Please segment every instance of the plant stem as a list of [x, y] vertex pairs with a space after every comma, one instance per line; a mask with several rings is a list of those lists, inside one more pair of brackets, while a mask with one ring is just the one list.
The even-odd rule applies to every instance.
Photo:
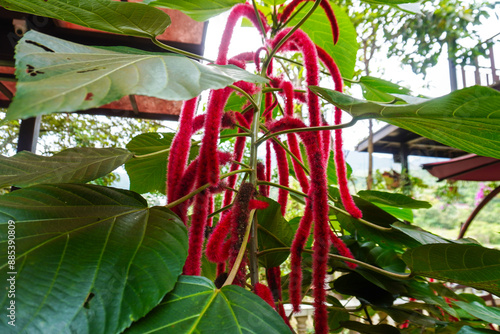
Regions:
[[266, 135], [258, 139], [257, 144], [258, 145], [262, 144], [262, 143], [271, 138], [274, 137], [278, 136], [282, 134], [303, 132], [314, 131], [328, 130], [341, 129], [353, 126], [357, 121], [358, 120], [357, 118], [353, 118], [350, 122], [342, 124], [326, 126], [308, 127], [292, 129], [285, 130]]
[[[358, 260], [346, 257], [339, 255], [329, 253], [328, 256], [333, 259], [349, 262], [355, 263], [361, 267], [371, 270], [388, 277], [401, 280], [408, 280], [413, 277], [413, 273], [405, 274], [400, 274], [394, 273], [366, 263]], [[264, 250], [258, 253], [258, 256], [260, 256], [271, 253], [280, 252], [290, 252], [290, 247], [278, 247], [280, 248], [275, 248]], [[313, 250], [308, 249], [304, 249], [303, 252], [313, 254]]]
[[186, 56], [187, 57], [196, 59], [200, 60], [204, 60], [210, 63], [215, 63], [215, 61], [209, 59], [199, 55], [182, 50], [165, 44], [161, 42], [155, 38], [151, 38], [152, 42], [159, 47], [168, 51]]
[[[229, 274], [228, 277], [222, 286], [231, 285], [239, 269], [242, 260], [246, 250], [247, 242], [249, 238], [250, 233], [253, 227], [254, 226], [253, 221], [255, 210], [252, 210], [249, 215], [249, 219], [241, 247]], [[251, 284], [254, 285], [254, 283]]]
[[[212, 185], [209, 183], [206, 184], [196, 189], [190, 193], [172, 202], [164, 207], [168, 209], [176, 206], [191, 198], [197, 194], [210, 187]], [[251, 169], [240, 169], [242, 170], [237, 170], [229, 173], [221, 174], [220, 178], [222, 179], [239, 173], [251, 173], [254, 171]]]
[[[254, 109], [254, 115], [251, 126], [250, 158], [249, 161], [252, 171], [250, 174], [250, 181], [256, 188], [257, 184], [257, 153], [258, 147], [257, 143], [260, 129], [260, 121], [259, 117], [260, 113], [260, 107], [263, 93], [259, 92], [256, 96], [256, 104], [257, 108]], [[255, 286], [255, 284], [259, 282], [258, 271], [258, 263], [257, 254], [258, 250], [257, 231], [256, 221], [253, 220], [253, 214], [250, 226], [249, 263], [250, 276], [252, 285]]]
[[257, 184], [260, 185], [268, 185], [274, 187], [283, 189], [296, 194], [300, 196], [308, 197], [307, 195], [300, 191], [295, 189], [284, 186], [281, 185], [273, 182], [263, 181], [257, 181]]
[[252, 4], [254, 9], [257, 20], [259, 24], [259, 27], [261, 31], [261, 35], [264, 36], [266, 36], [266, 32], [264, 28], [264, 26], [259, 13], [255, 0], [252, 0]]

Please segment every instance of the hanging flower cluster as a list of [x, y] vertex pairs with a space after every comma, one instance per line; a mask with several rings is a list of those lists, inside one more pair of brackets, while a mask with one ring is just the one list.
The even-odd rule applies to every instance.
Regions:
[[[271, 179], [273, 150], [277, 163], [279, 184], [278, 199], [282, 215], [286, 214], [289, 182], [289, 169], [293, 170], [303, 193], [307, 195], [304, 215], [301, 220], [291, 246], [291, 270], [289, 288], [290, 299], [295, 311], [299, 310], [302, 298], [301, 294], [302, 276], [301, 262], [302, 254], [313, 225], [313, 287], [316, 334], [328, 333], [325, 284], [328, 258], [331, 245], [335, 247], [341, 255], [352, 258], [350, 251], [331, 229], [329, 220], [328, 188], [326, 171], [331, 149], [331, 132], [325, 129], [286, 133], [286, 142], [270, 134], [286, 130], [328, 125], [321, 113], [319, 98], [308, 88], [305, 94], [297, 92], [293, 84], [274, 74], [272, 59], [266, 59], [262, 71], [270, 79], [268, 87], [274, 89], [264, 91], [257, 85], [240, 82], [231, 87], [215, 90], [210, 93], [205, 115], [195, 116], [198, 99], [186, 101], [183, 107], [178, 131], [172, 143], [168, 165], [167, 186], [168, 202], [177, 204], [172, 208], [189, 227], [189, 250], [183, 273], [187, 275], [201, 275], [201, 254], [205, 253], [208, 260], [218, 264], [218, 275], [228, 283], [244, 286], [247, 279], [246, 272], [247, 256], [241, 250], [246, 244], [245, 236], [252, 217], [252, 211], [265, 209], [268, 204], [257, 200], [257, 195], [269, 196], [269, 183]], [[272, 49], [277, 52], [299, 52], [303, 55], [307, 86], [318, 85], [320, 62], [327, 68], [333, 79], [337, 91], [342, 91], [343, 84], [340, 72], [333, 59], [326, 51], [315, 45], [306, 33], [299, 29], [286, 28], [278, 31], [271, 31], [263, 14], [256, 11], [251, 4], [241, 4], [234, 7], [228, 18], [216, 63], [220, 65], [231, 64], [245, 69], [247, 62], [255, 62], [257, 69], [261, 70], [260, 55]], [[228, 59], [228, 52], [235, 25], [242, 16], [248, 18], [259, 31], [266, 42], [266, 47]], [[254, 174], [254, 182], [242, 181], [237, 190], [238, 174], [245, 151], [247, 140], [246, 136], [256, 124], [266, 124], [259, 129], [270, 138], [266, 141], [266, 162], [255, 161], [248, 172]], [[355, 218], [361, 218], [361, 211], [357, 208], [348, 191], [345, 164], [342, 148], [342, 134], [340, 129], [335, 129], [334, 156], [341, 199], [346, 211]], [[280, 267], [266, 269], [268, 286], [254, 281], [253, 291], [276, 309], [288, 324], [282, 302]], [[250, 104], [241, 111], [224, 111], [229, 97], [235, 88], [247, 95], [262, 94], [264, 104], [263, 112], [255, 109], [255, 104]], [[220, 128], [239, 128], [232, 154], [220, 152], [218, 148]], [[188, 155], [193, 133], [203, 129], [203, 137], [198, 157], [188, 164]], [[330, 22], [333, 36], [333, 43], [337, 43], [340, 32], [332, 9], [328, 1], [323, 0], [320, 4]], [[213, 195], [222, 191], [224, 195], [221, 212], [216, 226], [206, 233], [207, 227], [212, 225]], [[284, 7], [278, 20], [284, 24], [303, 0], [295, 0]], [[307, 104], [308, 124], [294, 114], [294, 101]], [[230, 177], [221, 179], [220, 166], [229, 163]], [[283, 102], [282, 114], [276, 117], [275, 110], [279, 103], [278, 95]], [[341, 109], [335, 109], [335, 125], [341, 124]], [[179, 201], [195, 189], [202, 189], [186, 201]], [[300, 148], [300, 143], [305, 147], [305, 157]], [[188, 208], [192, 206], [192, 213], [188, 217]], [[257, 180], [266, 182], [257, 187]], [[310, 169], [304, 167], [306, 158]], [[287, 155], [292, 158], [289, 167]], [[235, 273], [233, 279], [229, 272]]]

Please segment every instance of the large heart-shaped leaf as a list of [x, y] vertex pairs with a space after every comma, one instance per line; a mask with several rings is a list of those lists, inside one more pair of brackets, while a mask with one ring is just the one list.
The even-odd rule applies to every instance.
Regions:
[[401, 104], [393, 104], [381, 103], [359, 100], [350, 96], [328, 89], [316, 87], [309, 87], [317, 94], [329, 102], [348, 112], [355, 118], [375, 118], [406, 129], [449, 146], [461, 149], [465, 151], [495, 158], [500, 158], [500, 92], [488, 87], [476, 86], [467, 88], [453, 92], [445, 96], [417, 103]]
[[181, 11], [195, 20], [200, 21], [205, 21], [212, 17], [216, 16], [230, 9], [236, 4], [245, 2], [245, 0], [186, 0], [182, 1], [174, 0], [145, 0], [142, 2], [155, 6], [159, 6], [179, 10]]
[[139, 334], [156, 332], [177, 334], [178, 333], [188, 334], [193, 333], [238, 333], [273, 334], [290, 333], [290, 329], [285, 324], [279, 315], [269, 305], [256, 295], [238, 286], [230, 285], [217, 290], [213, 283], [205, 277], [193, 276], [181, 276], [174, 290], [166, 296], [164, 300], [146, 317], [135, 323], [124, 333], [129, 334], [139, 333]]
[[[136, 136], [127, 144], [127, 148], [135, 154], [135, 158], [130, 160], [124, 165], [130, 180], [130, 190], [140, 193], [154, 192], [157, 191], [165, 195], [166, 174], [169, 150], [172, 141], [176, 133], [148, 133]], [[195, 145], [190, 149], [189, 162], [198, 156], [199, 146]]]
[[33, 31], [29, 31], [18, 44], [16, 55], [16, 75], [18, 79], [16, 95], [7, 112], [6, 120], [29, 117], [54, 112], [83, 110], [103, 105], [131, 94], [145, 95], [170, 100], [187, 100], [199, 95], [203, 90], [223, 88], [237, 81], [266, 82], [264, 78], [250, 73], [234, 66], [204, 65], [194, 60], [179, 55], [147, 52], [129, 48], [96, 48], [69, 42]]
[[[59, 333], [63, 332], [90, 333], [119, 333], [154, 308], [174, 286], [187, 256], [187, 232], [185, 226], [171, 211], [160, 207], [148, 208], [144, 199], [134, 192], [90, 185], [61, 184], [57, 185], [41, 185], [22, 189], [0, 197], [0, 247], [6, 250], [10, 240], [7, 231], [15, 231], [15, 264], [8, 261], [7, 251], [0, 253], [0, 273], [2, 277], [15, 275], [16, 328], [25, 333]], [[5, 310], [9, 304], [8, 290], [2, 289], [0, 293], [0, 307]], [[0, 332], [9, 333], [6, 316], [0, 318]]]
[[45, 183], [85, 183], [103, 176], [117, 168], [130, 159], [132, 155], [129, 151], [118, 148], [71, 148], [58, 153], [51, 157], [39, 156], [27, 151], [23, 151], [12, 157], [6, 157], [0, 156], [0, 187], [11, 185], [19, 187], [25, 187], [36, 184]]
[[0, 5], [10, 10], [18, 11], [57, 19], [108, 32], [140, 37], [147, 37], [151, 38], [163, 33], [170, 24], [170, 17], [162, 11], [142, 4], [107, 0], [92, 1], [72, 0], [0, 0]]
[[[324, 11], [319, 7], [300, 28], [307, 33], [314, 43], [322, 48], [333, 57], [344, 78], [351, 79], [354, 73], [354, 68], [356, 61], [356, 55], [359, 48], [359, 45], [356, 39], [357, 34], [353, 25], [348, 15], [344, 10], [334, 3], [330, 2], [338, 23], [340, 34], [337, 44], [333, 45], [333, 37], [329, 21]], [[312, 3], [307, 3], [301, 13], [293, 18], [290, 22], [290, 25], [296, 25], [301, 19], [304, 14], [312, 7]]]
[[500, 250], [490, 249], [476, 245], [456, 244], [429, 244], [408, 250], [403, 256], [403, 259], [411, 269], [414, 274], [458, 283], [485, 290], [500, 296]]
[[[283, 247], [290, 247], [294, 237], [294, 232], [292, 228], [281, 213], [281, 205], [272, 199], [260, 196], [259, 200], [269, 203], [269, 206], [265, 209], [257, 211], [258, 231], [258, 237], [259, 249], [260, 251], [268, 249]], [[283, 263], [288, 258], [289, 254], [288, 252], [277, 252], [263, 255], [259, 257], [259, 261], [264, 267], [269, 268], [276, 267]]]

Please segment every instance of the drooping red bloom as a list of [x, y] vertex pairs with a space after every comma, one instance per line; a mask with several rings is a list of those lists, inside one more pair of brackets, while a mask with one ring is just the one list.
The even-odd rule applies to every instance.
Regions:
[[217, 153], [219, 132], [221, 125], [221, 120], [223, 113], [223, 109], [231, 91], [228, 87], [224, 89], [216, 90], [212, 91], [210, 95], [205, 119], [204, 134], [199, 154], [200, 163], [197, 184], [199, 186], [208, 183], [215, 185], [218, 183], [220, 174], [218, 157]]
[[[338, 23], [332, 8], [328, 0], [323, 0], [320, 4], [324, 11], [330, 23], [332, 31], [333, 39], [333, 43], [336, 44], [339, 38], [339, 30]], [[281, 16], [280, 17], [280, 21], [283, 23], [289, 18], [292, 13], [301, 2], [310, 0], [294, 0], [286, 6]]]
[[204, 230], [206, 225], [208, 213], [209, 197], [208, 191], [204, 191], [196, 196], [194, 202], [192, 219], [191, 220], [191, 224], [188, 235], [188, 255], [184, 266], [183, 273], [185, 275], [190, 275], [199, 276], [201, 272], [201, 262], [202, 248], [204, 236]]
[[168, 203], [172, 202], [175, 198], [176, 186], [183, 174], [186, 166], [191, 145], [191, 139], [193, 119], [197, 104], [197, 98], [192, 99], [184, 102], [181, 113], [179, 123], [179, 129], [173, 140], [171, 145], [167, 171], [167, 195]]
[[261, 283], [256, 283], [254, 287], [254, 290], [255, 294], [262, 298], [265, 301], [273, 308], [275, 307], [273, 297], [271, 291], [268, 286], [265, 285]]
[[207, 243], [205, 252], [207, 257], [209, 261], [216, 263], [225, 262], [228, 254], [224, 254], [223, 246], [225, 239], [229, 233], [231, 225], [231, 213], [230, 211], [223, 214], [220, 219], [218, 223], [210, 236]]
[[[234, 28], [240, 17], [246, 17], [252, 22], [255, 27], [259, 27], [258, 19], [255, 14], [253, 6], [249, 4], [239, 4], [234, 6], [229, 16], [222, 36], [221, 43], [219, 49], [219, 54], [216, 63], [220, 65], [227, 65], [227, 57], [229, 46], [230, 45], [234, 29]], [[261, 13], [259, 13], [266, 32], [266, 34], [269, 29], [265, 16]]]
[[[279, 182], [280, 185], [287, 187], [289, 186], [289, 174], [288, 163], [286, 155], [286, 151], [276, 141], [272, 141], [273, 146], [276, 156], [277, 164], [278, 168]], [[286, 214], [287, 201], [288, 197], [288, 191], [284, 189], [280, 188], [278, 192], [278, 202], [281, 206], [281, 212], [283, 216]]]
[[249, 203], [249, 209], [252, 210], [261, 210], [266, 209], [269, 205], [269, 203], [260, 200], [252, 199], [251, 199]]
[[[301, 132], [299, 134], [305, 146], [311, 170], [311, 180], [309, 194], [309, 198], [312, 204], [312, 215], [315, 223], [314, 232], [313, 259], [313, 277], [315, 316], [315, 332], [324, 334], [328, 333], [328, 328], [326, 302], [326, 293], [324, 287], [327, 269], [328, 253], [330, 244], [328, 206], [328, 198], [326, 176], [326, 168], [324, 162], [322, 149], [318, 146], [319, 140], [319, 136], [317, 132]], [[273, 132], [291, 128], [304, 127], [303, 122], [297, 119], [286, 117], [267, 127]]]
[[[283, 90], [283, 92], [285, 103], [285, 114], [289, 117], [293, 117], [294, 110], [293, 109], [293, 101], [294, 95], [293, 86], [291, 82], [287, 81], [283, 81], [280, 86]], [[309, 189], [309, 181], [304, 170], [300, 164], [294, 159], [292, 159], [292, 165], [293, 165], [295, 174], [304, 193], [308, 193]], [[297, 139], [296, 134], [292, 133], [287, 134], [289, 148], [293, 155], [295, 155], [302, 163], [302, 156]]]
[[[249, 204], [255, 193], [255, 189], [252, 183], [243, 182], [240, 187], [239, 191], [233, 203], [232, 212], [231, 244], [229, 261], [231, 269], [233, 267], [243, 241], [246, 228], [249, 222], [250, 211]], [[246, 258], [244, 257], [241, 263], [236, 277], [234, 281], [234, 284], [242, 286], [245, 284], [246, 268]]]
[[[319, 84], [319, 77], [318, 56], [315, 45], [306, 33], [299, 29], [293, 33], [293, 34], [280, 49], [298, 48], [302, 52], [304, 60], [304, 66], [306, 70], [306, 82], [308, 86]], [[320, 113], [320, 105], [318, 96], [308, 89], [307, 97], [307, 101], [309, 113], [310, 123], [311, 126], [318, 126], [321, 124]], [[286, 35], [291, 29], [290, 27], [279, 32], [271, 43], [274, 48]]]
[[281, 277], [281, 271], [279, 265], [278, 267], [274, 267], [266, 269], [266, 274], [269, 287], [272, 293], [272, 295], [276, 304], [276, 309], [287, 325], [292, 328], [289, 321], [288, 317], [286, 315], [283, 305], [282, 300]]
[[[354, 257], [349, 249], [342, 240], [337, 237], [334, 232], [330, 230], [330, 234], [331, 240], [334, 246], [338, 251], [341, 256], [347, 257], [353, 259], [354, 259]], [[354, 263], [346, 261], [347, 265], [352, 269], [354, 269], [358, 266]]]
[[[347, 211], [355, 218], [362, 218], [362, 213], [354, 202], [349, 192], [348, 186], [346, 165], [342, 148], [343, 146], [342, 133], [342, 129], [335, 129], [334, 157], [338, 182], [342, 203]], [[331, 56], [326, 51], [319, 47], [317, 47], [318, 55], [320, 59], [328, 69], [334, 81], [336, 91], [343, 92], [343, 82], [341, 74], [336, 64]], [[340, 108], [335, 107], [335, 124], [337, 125], [341, 123], [342, 112]]]
[[[265, 168], [266, 168], [263, 163], [259, 161], [257, 164], [257, 177], [259, 181], [267, 181]], [[269, 189], [267, 186], [263, 185], [259, 185], [259, 191], [260, 195], [267, 197], [269, 196], [268, 189]]]
[[289, 284], [289, 289], [290, 301], [295, 312], [300, 312], [300, 304], [302, 300], [301, 292], [302, 280], [302, 270], [301, 266], [302, 260], [302, 252], [309, 237], [313, 218], [312, 215], [312, 205], [310, 200], [307, 200], [304, 215], [301, 219], [292, 244], [290, 254], [291, 252], [291, 270]]
[[[246, 137], [237, 137], [235, 141], [234, 152], [234, 161], [239, 162], [242, 160], [246, 142]], [[231, 202], [233, 193], [231, 190], [227, 190], [224, 195], [223, 206], [228, 206]], [[236, 113], [237, 117], [239, 123], [248, 128], [250, 127], [250, 123], [241, 113]], [[227, 187], [233, 188], [236, 183], [238, 175], [233, 175], [228, 178], [227, 183]], [[235, 171], [239, 169], [239, 165], [235, 163], [231, 164], [230, 172]], [[243, 129], [238, 129], [238, 133], [243, 133]], [[251, 112], [250, 116], [253, 114]]]

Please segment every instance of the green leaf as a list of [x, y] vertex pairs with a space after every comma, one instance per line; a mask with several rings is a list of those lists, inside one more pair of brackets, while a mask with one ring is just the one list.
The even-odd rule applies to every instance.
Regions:
[[[129, 161], [124, 165], [130, 180], [130, 190], [140, 193], [154, 192], [157, 191], [165, 195], [166, 176], [170, 145], [176, 133], [147, 133], [136, 136], [126, 145], [127, 149], [134, 153], [137, 157]], [[199, 151], [199, 146], [195, 145], [191, 147], [188, 161], [195, 159]], [[143, 159], [141, 156], [149, 154], [154, 154]]]
[[452, 241], [443, 238], [414, 225], [410, 225], [397, 222], [392, 225], [393, 228], [402, 232], [418, 242], [422, 245], [428, 244], [451, 243]]
[[19, 42], [16, 49], [16, 75], [18, 79], [16, 95], [7, 112], [6, 120], [30, 117], [55, 112], [83, 110], [103, 105], [132, 94], [145, 95], [170, 100], [188, 100], [200, 94], [203, 90], [224, 88], [236, 81], [266, 82], [264, 78], [249, 73], [234, 66], [204, 65], [194, 60], [179, 55], [149, 52], [128, 48], [109, 48], [85, 46], [59, 39], [30, 30]]
[[464, 326], [455, 334], [494, 334], [499, 332], [491, 330], [485, 329], [475, 328], [468, 326]]
[[359, 79], [359, 83], [363, 90], [363, 96], [366, 100], [386, 102], [390, 102], [395, 100], [394, 95], [390, 94], [409, 94], [410, 90], [406, 88], [388, 81], [381, 79], [369, 76], [364, 76]]
[[280, 5], [286, 2], [286, 0], [264, 0], [264, 3], [270, 6], [275, 6]]
[[[362, 239], [376, 242], [379, 246], [397, 251], [402, 253], [408, 247], [416, 247], [420, 245], [418, 242], [401, 232], [393, 228], [389, 229], [393, 223], [398, 222], [398, 219], [371, 203], [353, 195], [354, 201], [363, 213], [363, 219], [374, 224], [373, 227], [360, 222], [360, 221], [340, 212], [336, 213], [337, 218], [342, 227], [348, 231], [353, 235], [358, 235]], [[340, 198], [337, 188], [330, 186], [328, 191], [333, 198]], [[376, 226], [383, 228], [388, 228], [388, 230], [379, 230]]]
[[[281, 213], [281, 205], [272, 199], [261, 196], [258, 199], [270, 204], [265, 210], [257, 210], [258, 232], [258, 238], [257, 236], [260, 251], [281, 247], [290, 247], [294, 237], [294, 232], [293, 230]], [[263, 255], [259, 257], [259, 262], [266, 268], [277, 267], [287, 259], [290, 254], [287, 252], [277, 252]]]
[[452, 301], [453, 304], [457, 306], [474, 316], [489, 323], [500, 325], [500, 310], [495, 307], [489, 307], [477, 302], [473, 302], [469, 303], [460, 301]]
[[388, 213], [399, 219], [412, 223], [414, 218], [412, 210], [407, 208], [400, 208], [386, 205], [378, 203], [372, 203], [383, 210]]
[[373, 203], [378, 203], [399, 208], [419, 209], [422, 208], [430, 208], [432, 205], [428, 202], [416, 200], [408, 196], [401, 194], [369, 190], [363, 190], [358, 192], [358, 196], [364, 199]]
[[163, 33], [171, 22], [170, 17], [162, 11], [142, 4], [112, 1], [108, 0], [92, 1], [70, 0], [0, 0], [0, 5], [7, 9], [17, 11], [53, 18], [91, 28], [113, 33], [140, 37], [153, 38]]
[[177, 0], [145, 0], [142, 2], [155, 6], [159, 6], [182, 11], [184, 13], [197, 21], [205, 21], [226, 11], [232, 8], [234, 5], [245, 2], [245, 0], [185, 0], [181, 1]]
[[[357, 33], [348, 15], [344, 10], [334, 3], [330, 2], [338, 23], [340, 34], [339, 39], [336, 45], [333, 44], [333, 37], [329, 21], [325, 13], [321, 8], [317, 8], [315, 11], [301, 27], [302, 30], [307, 33], [314, 43], [322, 48], [333, 57], [343, 77], [349, 79], [353, 78], [357, 52], [360, 46], [356, 40]], [[307, 3], [299, 15], [297, 15], [290, 21], [290, 25], [296, 25], [312, 6], [312, 3]]]
[[344, 308], [341, 302], [336, 298], [330, 295], [327, 295], [327, 303], [335, 307], [336, 308], [328, 308], [328, 324], [330, 329], [330, 333], [337, 333], [342, 331], [342, 327], [341, 322], [348, 321], [350, 316], [348, 310]]
[[500, 103], [500, 92], [488, 87], [476, 86], [455, 91], [445, 96], [418, 103], [402, 104], [388, 104], [359, 100], [332, 90], [315, 86], [310, 88], [317, 94], [329, 102], [350, 113], [353, 117], [361, 119], [366, 118], [375, 118], [414, 132], [422, 136], [465, 151], [489, 157], [500, 158]]
[[410, 249], [403, 255], [403, 259], [411, 269], [414, 274], [453, 282], [485, 290], [500, 296], [500, 251], [475, 245], [459, 244], [430, 244]]
[[[161, 207], [148, 208], [145, 200], [134, 192], [91, 185], [60, 184], [56, 185], [41, 185], [22, 189], [0, 197], [0, 244], [2, 249], [7, 249], [8, 240], [7, 233], [15, 225], [15, 243], [16, 259], [14, 267], [8, 262], [7, 251], [0, 253], [0, 275], [7, 278], [8, 272], [16, 271], [16, 326], [26, 333], [56, 333], [72, 331], [82, 333], [119, 333], [154, 308], [173, 287], [182, 270], [187, 254], [187, 232], [183, 223], [170, 211]], [[0, 306], [5, 310], [8, 304], [7, 290], [2, 289], [0, 293]], [[5, 332], [7, 316], [0, 319], [0, 331]]]
[[132, 155], [129, 151], [118, 148], [71, 148], [56, 154], [51, 157], [39, 156], [27, 151], [23, 151], [12, 157], [8, 157], [0, 156], [0, 187], [10, 186], [25, 187], [36, 184], [45, 183], [85, 183], [106, 175], [130, 159]]
[[370, 325], [361, 323], [354, 321], [345, 321], [340, 324], [345, 328], [355, 331], [362, 334], [398, 334], [401, 332], [396, 328], [386, 324]]
[[162, 333], [253, 333], [257, 334], [264, 333], [273, 334], [290, 333], [290, 329], [285, 324], [279, 315], [264, 301], [254, 294], [238, 286], [232, 285], [225, 286], [221, 289], [216, 289], [214, 284], [205, 277], [195, 276], [181, 276], [172, 292], [166, 296], [162, 302], [146, 317], [135, 323], [127, 330], [125, 334], [161, 332]]
[[396, 298], [391, 293], [366, 279], [361, 274], [354, 272], [352, 272], [345, 275], [343, 275], [334, 281], [334, 289], [340, 293], [354, 296], [359, 299], [363, 303], [367, 303], [382, 306], [391, 306]]

